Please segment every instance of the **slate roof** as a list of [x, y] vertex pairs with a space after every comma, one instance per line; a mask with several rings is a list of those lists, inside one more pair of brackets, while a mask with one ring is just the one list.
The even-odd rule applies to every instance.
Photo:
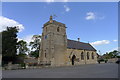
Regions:
[[62, 22], [58, 22], [54, 20], [52, 21], [54, 22], [50, 23], [50, 21], [47, 22], [43, 25], [45, 26], [50, 25], [48, 24], [53, 24], [61, 26], [64, 26], [65, 28], [65, 24], [61, 23]]
[[69, 40], [68, 38], [67, 43], [67, 48], [72, 49], [87, 50], [92, 51], [96, 51], [96, 50], [93, 46], [88, 43], [78, 42], [80, 41]]

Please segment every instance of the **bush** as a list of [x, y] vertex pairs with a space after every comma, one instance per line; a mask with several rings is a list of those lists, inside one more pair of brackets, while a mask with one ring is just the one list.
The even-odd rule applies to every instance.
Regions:
[[24, 63], [22, 63], [20, 64], [22, 68], [25, 68], [26, 66], [26, 64]]
[[117, 56], [117, 58], [120, 58], [120, 56]]

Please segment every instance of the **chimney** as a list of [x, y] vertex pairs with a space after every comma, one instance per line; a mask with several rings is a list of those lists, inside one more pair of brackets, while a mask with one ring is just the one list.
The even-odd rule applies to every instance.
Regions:
[[78, 41], [80, 41], [80, 38], [78, 38]]

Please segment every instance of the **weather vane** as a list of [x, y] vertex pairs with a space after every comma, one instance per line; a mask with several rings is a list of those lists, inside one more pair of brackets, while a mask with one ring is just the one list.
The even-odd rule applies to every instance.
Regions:
[[52, 16], [54, 20], [57, 16], [55, 14], [52, 15]]

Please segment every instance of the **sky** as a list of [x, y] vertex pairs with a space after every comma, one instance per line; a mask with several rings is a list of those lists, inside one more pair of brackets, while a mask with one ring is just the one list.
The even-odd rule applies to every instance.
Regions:
[[53, 19], [59, 22], [66, 24], [67, 29], [66, 30], [67, 34], [67, 38], [73, 40], [77, 40], [79, 37], [81, 42], [89, 43], [94, 46], [95, 50], [96, 48], [99, 54], [103, 54], [110, 51], [118, 49], [118, 3], [116, 2], [51, 2], [47, 1], [49, 2], [3, 2], [2, 5], [2, 16], [0, 16], [0, 31], [3, 31], [6, 27], [7, 26], [19, 26], [20, 30], [18, 34], [18, 38], [21, 39], [25, 40], [30, 43], [32, 35], [35, 35], [42, 34], [42, 30], [43, 24], [47, 22], [49, 19], [50, 15], [57, 15]]

